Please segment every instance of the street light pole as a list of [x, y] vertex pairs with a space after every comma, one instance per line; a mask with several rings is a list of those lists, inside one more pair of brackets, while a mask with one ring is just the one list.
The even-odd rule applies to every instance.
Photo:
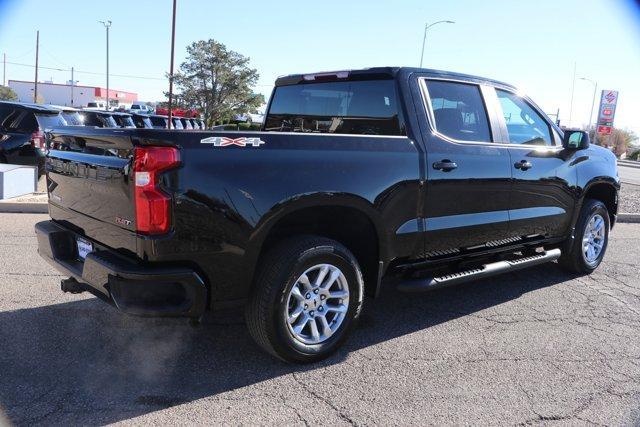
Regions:
[[39, 54], [39, 30], [37, 31], [36, 46], [35, 71], [34, 88], [34, 97], [33, 102], [37, 104], [38, 94], [38, 76]]
[[97, 21], [103, 24], [106, 29], [106, 105], [104, 109], [109, 110], [110, 106], [109, 101], [109, 29], [112, 23], [109, 19], [106, 21]]
[[[592, 123], [594, 107], [595, 105], [597, 90], [597, 82], [594, 81], [588, 78], [582, 77], [579, 79], [587, 81], [594, 85], [593, 97], [592, 101], [591, 110], [589, 117], [589, 124], [591, 124]], [[596, 117], [596, 121], [594, 125], [594, 132], [593, 143], [596, 144], [597, 140], [597, 115]]]
[[443, 23], [447, 23], [452, 24], [456, 23], [454, 21], [446, 20], [442, 20], [431, 24], [425, 23], [422, 46], [420, 64], [420, 68], [422, 68], [423, 63], [424, 51], [426, 42], [427, 30], [432, 27], [438, 24]]
[[173, 0], [172, 28], [171, 35], [171, 53], [170, 64], [169, 83], [168, 106], [168, 121], [167, 126], [170, 130], [172, 126], [172, 108], [173, 88], [174, 66], [174, 58], [175, 36], [176, 7], [176, 0]]

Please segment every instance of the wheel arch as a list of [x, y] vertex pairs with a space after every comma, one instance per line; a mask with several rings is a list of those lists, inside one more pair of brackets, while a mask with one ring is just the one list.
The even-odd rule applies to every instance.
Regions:
[[605, 204], [609, 214], [611, 226], [614, 226], [618, 208], [618, 191], [620, 186], [618, 182], [612, 179], [594, 179], [585, 186], [581, 197], [578, 211], [583, 207], [585, 199], [593, 199], [598, 200]]
[[360, 264], [365, 282], [365, 293], [372, 295], [376, 293], [379, 276], [380, 261], [386, 259], [388, 244], [378, 211], [366, 200], [358, 196], [341, 194], [324, 193], [295, 197], [272, 208], [263, 218], [252, 233], [246, 254], [249, 292], [253, 286], [254, 277], [261, 258], [274, 245], [285, 238], [298, 234], [309, 234], [322, 236], [338, 241], [352, 252]]

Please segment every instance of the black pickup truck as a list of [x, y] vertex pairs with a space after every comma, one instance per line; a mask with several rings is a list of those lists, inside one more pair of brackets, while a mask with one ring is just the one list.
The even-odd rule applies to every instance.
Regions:
[[327, 356], [343, 342], [362, 310], [365, 295], [377, 296], [384, 276], [392, 276], [400, 291], [420, 292], [552, 261], [576, 273], [588, 274], [598, 267], [606, 251], [609, 231], [616, 219], [619, 185], [614, 154], [590, 143], [585, 131], [562, 131], [531, 100], [506, 83], [467, 75], [414, 68], [373, 68], [360, 70], [287, 76], [277, 79], [261, 132], [186, 132], [152, 129], [62, 128], [48, 132], [47, 179], [51, 220], [36, 224], [40, 255], [69, 277], [61, 283], [64, 292], [89, 291], [127, 313], [145, 316], [179, 316], [198, 319], [207, 311], [244, 306], [249, 331], [261, 347], [287, 362], [312, 362]]

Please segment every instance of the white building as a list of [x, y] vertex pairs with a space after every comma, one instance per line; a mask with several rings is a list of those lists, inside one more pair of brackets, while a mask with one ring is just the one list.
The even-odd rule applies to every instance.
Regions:
[[[84, 107], [90, 102], [105, 102], [107, 92], [105, 88], [91, 86], [86, 86], [50, 83], [46, 82], [38, 82], [38, 97], [42, 99], [43, 103], [56, 105], [71, 106], [79, 108]], [[34, 87], [34, 83], [29, 81], [9, 80], [8, 85], [11, 89], [15, 91], [20, 102], [33, 102]], [[129, 106], [139, 98], [135, 93], [109, 89], [111, 107], [117, 107], [122, 105]]]

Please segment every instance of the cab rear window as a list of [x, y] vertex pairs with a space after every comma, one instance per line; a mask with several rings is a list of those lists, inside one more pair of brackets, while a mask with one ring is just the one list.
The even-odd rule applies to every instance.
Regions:
[[381, 135], [405, 135], [404, 130], [400, 123], [397, 93], [394, 80], [368, 80], [364, 81], [352, 81], [313, 83], [283, 86], [279, 86], [275, 90], [265, 124], [265, 131]]

